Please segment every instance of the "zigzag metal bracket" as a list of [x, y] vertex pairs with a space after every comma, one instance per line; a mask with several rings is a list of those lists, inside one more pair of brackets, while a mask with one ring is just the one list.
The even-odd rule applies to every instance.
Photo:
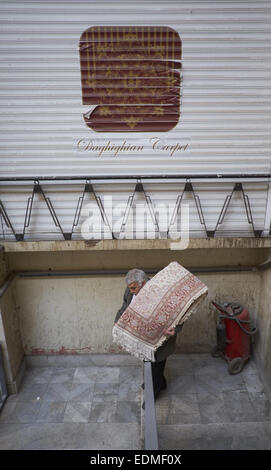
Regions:
[[151, 198], [146, 193], [143, 185], [141, 181], [138, 180], [135, 186], [134, 192], [133, 192], [132, 196], [129, 196], [125, 211], [122, 222], [120, 230], [119, 235], [125, 230], [125, 228], [128, 218], [134, 199], [136, 192], [142, 192], [144, 195], [152, 220], [157, 232], [158, 232], [160, 236], [160, 231], [158, 222], [155, 213]]
[[214, 236], [214, 232], [212, 231], [207, 230], [207, 229], [202, 209], [199, 196], [195, 193], [193, 186], [191, 182], [186, 182], [185, 185], [184, 189], [181, 195], [178, 196], [172, 215], [168, 228], [167, 233], [167, 237], [168, 237], [170, 229], [174, 224], [176, 220], [181, 204], [182, 200], [183, 197], [185, 192], [192, 192], [193, 196], [196, 206], [200, 221], [200, 222], [204, 227], [206, 234], [208, 238]]
[[109, 229], [111, 233], [112, 237], [112, 239], [116, 239], [111, 226], [109, 222], [100, 196], [97, 195], [94, 189], [92, 183], [87, 180], [84, 187], [83, 194], [83, 195], [79, 197], [77, 205], [73, 223], [72, 227], [71, 236], [73, 233], [74, 227], [78, 225], [79, 220], [81, 213], [82, 208], [84, 199], [86, 193], [92, 193], [99, 209], [100, 211], [101, 216], [104, 223]]
[[[71, 240], [74, 228], [78, 225], [84, 199], [87, 192], [92, 193], [99, 208], [103, 221], [111, 231], [113, 240], [119, 238], [113, 234], [101, 199], [96, 193], [90, 181], [90, 177], [81, 177], [71, 178], [71, 180], [80, 180], [85, 182], [83, 193], [78, 200], [71, 232], [67, 233], [63, 231], [50, 198], [46, 196], [41, 186], [40, 181], [47, 181], [47, 178], [22, 178], [22, 180], [32, 181], [33, 187], [32, 195], [27, 199], [27, 205], [24, 217], [24, 224], [22, 233], [16, 233], [16, 230], [12, 223], [7, 210], [2, 201], [0, 201], [0, 216], [2, 221], [3, 237], [5, 239], [4, 227], [7, 226], [9, 230], [8, 236], [13, 235], [18, 242], [24, 240], [26, 228], [30, 226], [30, 222], [32, 215], [32, 210], [35, 194], [39, 194], [44, 200], [56, 227], [60, 230], [65, 240]], [[255, 228], [249, 197], [244, 192], [242, 183], [235, 183], [231, 193], [226, 196], [216, 224], [215, 230], [207, 230], [199, 196], [195, 192], [191, 180], [194, 176], [187, 175], [182, 179], [186, 181], [183, 192], [177, 198], [168, 229], [166, 233], [167, 237], [170, 229], [175, 222], [179, 210], [180, 210], [184, 192], [191, 192], [194, 198], [199, 218], [202, 225], [204, 225], [207, 237], [213, 237], [224, 219], [231, 201], [233, 195], [235, 191], [239, 191], [245, 206], [247, 221], [252, 226], [255, 237], [262, 237], [267, 229], [257, 230]], [[120, 231], [118, 235], [122, 233], [125, 229], [129, 214], [133, 204], [136, 192], [143, 193], [154, 224], [160, 235], [165, 232], [160, 232], [156, 216], [151, 198], [146, 193], [143, 185], [141, 179], [146, 177], [136, 176], [133, 181], [137, 181], [132, 195], [130, 195], [127, 204], [123, 218]], [[106, 179], [106, 177], [94, 177], [93, 181]], [[50, 178], [49, 176], [48, 180], [52, 181], [62, 180], [63, 178]], [[110, 176], [107, 180], [120, 179], [122, 177], [116, 177]], [[231, 179], [239, 176], [231, 175]], [[243, 175], [247, 179], [250, 175]], [[266, 177], [271, 175], [263, 175]]]
[[22, 236], [21, 234], [17, 234], [14, 229], [9, 218], [4, 206], [1, 200], [0, 201], [0, 214], [3, 218], [4, 221], [7, 227], [11, 229], [12, 232], [16, 239], [16, 241], [20, 241], [22, 240]]
[[59, 228], [65, 240], [70, 240], [71, 238], [71, 233], [67, 233], [63, 232], [61, 225], [58, 219], [51, 201], [49, 197], [46, 197], [46, 196], [38, 180], [35, 180], [34, 183], [32, 194], [28, 199], [25, 217], [23, 232], [20, 236], [21, 236], [21, 240], [23, 240], [25, 235], [25, 231], [28, 226], [29, 228], [31, 216], [33, 203], [35, 194], [41, 194], [48, 208], [54, 222], [55, 226]]
[[261, 237], [262, 233], [262, 230], [255, 230], [252, 214], [251, 209], [249, 198], [244, 192], [242, 183], [235, 183], [235, 184], [232, 190], [231, 194], [227, 195], [224, 202], [223, 206], [218, 219], [214, 232], [216, 232], [218, 225], [221, 225], [224, 219], [231, 200], [234, 192], [239, 191], [241, 191], [245, 207], [248, 223], [252, 225], [253, 230], [255, 238], [256, 237]]

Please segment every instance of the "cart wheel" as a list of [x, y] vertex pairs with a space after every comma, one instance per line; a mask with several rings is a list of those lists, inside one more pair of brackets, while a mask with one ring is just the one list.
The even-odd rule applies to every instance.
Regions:
[[231, 375], [240, 373], [244, 366], [244, 361], [241, 357], [237, 357], [230, 361], [228, 365], [228, 371]]
[[216, 358], [221, 356], [221, 351], [216, 347], [212, 349], [211, 353], [212, 357]]

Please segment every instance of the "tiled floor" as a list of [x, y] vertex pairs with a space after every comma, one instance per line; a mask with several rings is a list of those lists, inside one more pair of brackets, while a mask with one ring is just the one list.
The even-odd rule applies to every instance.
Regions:
[[[16, 395], [9, 396], [0, 415], [0, 449], [128, 449], [135, 450], [142, 449], [141, 429], [142, 369], [140, 361], [128, 355], [93, 355], [86, 357], [34, 357], [28, 359], [28, 366], [20, 392]], [[176, 449], [271, 449], [271, 435], [270, 404], [254, 362], [250, 361], [239, 375], [228, 375], [226, 362], [220, 358], [214, 358], [209, 354], [171, 355], [167, 362], [166, 371], [168, 386], [161, 394], [156, 403], [156, 410], [160, 448], [165, 450]]]
[[112, 356], [92, 356], [92, 364], [88, 366], [72, 367], [51, 365], [40, 367], [31, 367], [26, 370], [22, 386], [18, 394], [9, 396], [0, 415], [0, 449], [137, 449], [141, 448], [140, 434], [142, 369], [139, 361], [134, 361], [128, 357], [126, 361], [122, 357], [122, 365], [108, 365], [108, 361], [112, 363]]
[[156, 411], [161, 449], [172, 449], [176, 448], [191, 449], [238, 449], [249, 445], [251, 449], [271, 448], [271, 424], [270, 403], [254, 362], [252, 360], [246, 364], [242, 372], [236, 375], [229, 375], [226, 362], [221, 358], [214, 358], [209, 354], [199, 354], [183, 355], [171, 355], [167, 362], [166, 373], [168, 384], [167, 390], [163, 391], [156, 403]]

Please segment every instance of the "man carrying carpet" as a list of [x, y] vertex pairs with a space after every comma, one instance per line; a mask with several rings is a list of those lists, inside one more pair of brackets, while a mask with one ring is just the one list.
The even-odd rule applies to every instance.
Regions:
[[[154, 393], [155, 400], [162, 389], [167, 387], [166, 379], [164, 375], [164, 371], [167, 357], [174, 352], [177, 334], [181, 331], [183, 324], [175, 327], [165, 329], [163, 333], [169, 339], [159, 347], [155, 353], [155, 362], [151, 362]], [[126, 309], [133, 301], [138, 293], [149, 279], [144, 271], [137, 269], [131, 269], [126, 275], [125, 279], [127, 287], [124, 293], [123, 304], [117, 313], [115, 320], [115, 324], [117, 322]]]

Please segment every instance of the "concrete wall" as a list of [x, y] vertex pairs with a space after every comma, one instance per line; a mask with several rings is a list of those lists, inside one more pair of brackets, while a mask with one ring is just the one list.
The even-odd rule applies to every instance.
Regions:
[[1, 301], [1, 321], [2, 325], [1, 330], [2, 330], [1, 337], [2, 348], [4, 353], [4, 363], [6, 366], [8, 385], [16, 387], [15, 383], [13, 383], [18, 374], [24, 358], [24, 350], [22, 344], [21, 331], [15, 303], [13, 287], [11, 287], [4, 295]]
[[22, 344], [21, 333], [18, 315], [17, 314], [14, 292], [14, 284], [11, 282], [6, 282], [9, 272], [9, 266], [4, 252], [1, 252], [0, 273], [1, 285], [8, 286], [1, 296], [0, 301], [0, 342], [3, 358], [6, 380], [9, 393], [13, 393], [16, 392], [20, 384], [20, 379], [23, 373], [24, 351]]
[[[122, 303], [122, 298], [125, 286], [124, 277], [116, 276], [91, 276], [83, 278], [65, 278], [17, 279], [14, 287], [16, 306], [19, 315], [23, 346], [25, 354], [45, 354], [100, 353], [117, 352], [121, 349], [112, 343], [112, 328], [115, 316]], [[209, 303], [213, 299], [220, 301], [238, 301], [244, 303], [255, 316], [259, 298], [260, 277], [258, 273], [245, 273], [208, 274], [197, 276], [209, 287], [209, 294], [202, 305], [199, 311], [188, 319], [181, 334], [178, 339], [177, 350], [184, 352], [209, 352], [215, 344], [216, 338], [216, 327], [217, 310]]]
[[257, 320], [258, 330], [257, 341], [255, 347], [256, 352], [258, 361], [262, 368], [265, 376], [271, 388], [271, 267], [262, 272], [261, 277], [261, 286], [260, 295], [259, 310]]
[[123, 279], [119, 277], [112, 277], [93, 276], [83, 278], [21, 279], [16, 281], [15, 285], [16, 299], [16, 305], [19, 315], [25, 354], [53, 354], [97, 353], [118, 352], [118, 348], [112, 344], [112, 327], [116, 312], [122, 303], [123, 287]]
[[[124, 276], [114, 276], [96, 276], [60, 278], [18, 278], [14, 284], [16, 305], [19, 316], [24, 350], [26, 354], [110, 352], [115, 352], [120, 349], [112, 343], [112, 327], [116, 312], [121, 307], [123, 292], [125, 287]], [[108, 249], [99, 249], [100, 243], [66, 244], [66, 250], [57, 250], [61, 245], [63, 249], [65, 244], [31, 244], [29, 251], [20, 251], [20, 245], [16, 244], [18, 251], [7, 251], [10, 270], [21, 271], [94, 270], [121, 269], [125, 271], [134, 267], [157, 270], [161, 269], [174, 260], [188, 268], [193, 268], [254, 266], [264, 261], [270, 247], [256, 246], [254, 241], [243, 240], [241, 244], [234, 240], [209, 242], [205, 240], [191, 240], [188, 250], [170, 250], [164, 241], [146, 241], [116, 243], [104, 242], [102, 246]], [[197, 274], [209, 288], [209, 295], [195, 317], [190, 317], [177, 341], [178, 351], [193, 352], [210, 351], [216, 342], [216, 327], [217, 310], [209, 303], [213, 299], [220, 301], [240, 301], [256, 316], [259, 299], [260, 273], [253, 271], [232, 273]], [[38, 246], [47, 247], [48, 251], [33, 251]], [[76, 251], [69, 249], [76, 246]]]
[[169, 249], [167, 244], [165, 249], [153, 248], [151, 242], [148, 249], [144, 246], [138, 249], [112, 249], [112, 244], [109, 245], [109, 249], [101, 250], [90, 249], [74, 251], [66, 250], [60, 251], [48, 249], [48, 251], [24, 251], [7, 252], [10, 271], [55, 270], [85, 270], [92, 269], [96, 270], [113, 269], [129, 269], [132, 267], [137, 267], [143, 269], [161, 269], [172, 261], [177, 261], [184, 266], [188, 268], [201, 267], [254, 266], [259, 264], [265, 260], [269, 252], [269, 248], [243, 247], [216, 247], [201, 246], [200, 242], [196, 240], [199, 246], [195, 243], [195, 248], [189, 248], [185, 250], [175, 251]]

